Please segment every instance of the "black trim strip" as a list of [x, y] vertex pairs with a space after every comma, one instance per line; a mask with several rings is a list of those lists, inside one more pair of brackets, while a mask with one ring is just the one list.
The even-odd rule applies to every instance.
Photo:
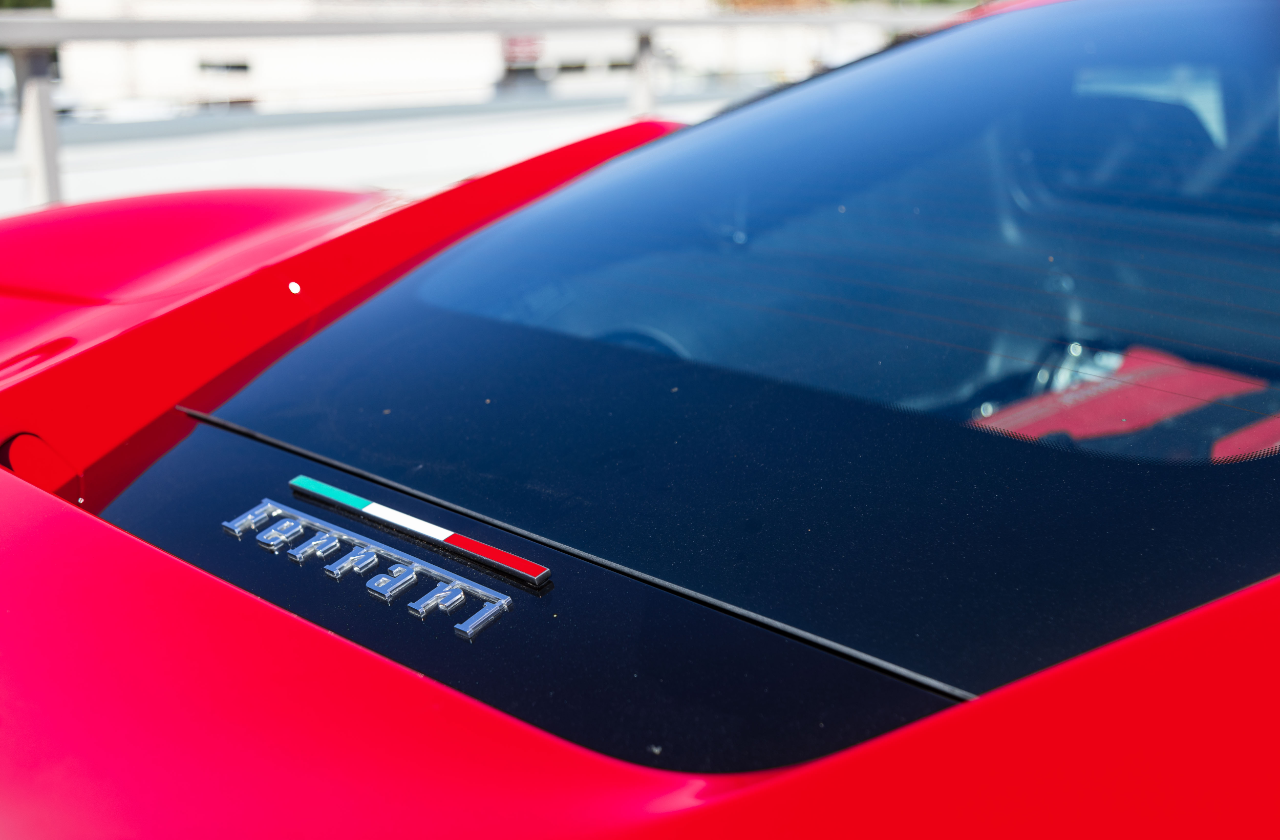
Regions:
[[371, 473], [260, 433], [221, 418], [181, 406], [174, 406], [177, 410], [198, 421], [288, 452], [393, 490], [422, 500], [656, 587], [805, 643], [852, 660], [949, 698], [966, 701], [976, 699], [974, 694], [822, 637], [630, 568], [562, 544]]

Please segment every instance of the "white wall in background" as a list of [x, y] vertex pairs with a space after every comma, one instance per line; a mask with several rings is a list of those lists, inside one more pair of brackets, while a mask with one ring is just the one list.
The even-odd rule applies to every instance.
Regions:
[[59, 52], [64, 90], [80, 112], [99, 112], [107, 118], [127, 118], [126, 112], [175, 111], [211, 104], [251, 101], [258, 112], [347, 110], [486, 101], [504, 70], [499, 36], [486, 33], [467, 34], [359, 36], [312, 38], [187, 40], [123, 42], [69, 42]]
[[715, 0], [369, 0], [368, 0], [54, 0], [59, 15], [79, 18], [130, 17], [149, 19], [273, 19], [403, 17], [465, 17], [522, 18], [537, 16], [585, 17], [594, 16], [637, 17], [702, 17], [720, 10]]
[[883, 28], [870, 24], [853, 22], [827, 27], [794, 26], [735, 27], [692, 29], [664, 28], [655, 33], [655, 43], [661, 48], [669, 50], [679, 65], [690, 73], [745, 74], [769, 73], [779, 81], [798, 81], [808, 77], [820, 66], [828, 69], [857, 59], [883, 48], [890, 38]]
[[[495, 32], [309, 38], [193, 40], [65, 43], [60, 51], [62, 86], [60, 104], [73, 106], [78, 116], [116, 121], [160, 119], [226, 103], [249, 103], [258, 112], [328, 111], [486, 102], [505, 69], [501, 38]], [[278, 19], [399, 17], [631, 15], [702, 18], [715, 8], [712, 0], [489, 0], [56, 0], [57, 14], [68, 17], [203, 18]], [[834, 67], [877, 50], [888, 40], [884, 30], [871, 24], [848, 23], [827, 27], [790, 26], [701, 28], [664, 27], [652, 34], [659, 57], [658, 92], [692, 93], [690, 81], [713, 76], [761, 75], [775, 82], [801, 81], [820, 67]], [[608, 67], [633, 60], [637, 34], [626, 30], [530, 32], [539, 40], [538, 68], [556, 99], [627, 95], [630, 73]], [[559, 67], [586, 64], [586, 71], [557, 74]]]

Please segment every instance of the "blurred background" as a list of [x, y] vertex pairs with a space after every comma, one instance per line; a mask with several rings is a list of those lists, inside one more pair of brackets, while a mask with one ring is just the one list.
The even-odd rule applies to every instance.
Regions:
[[76, 202], [160, 191], [256, 185], [386, 189], [417, 197], [646, 115], [693, 124], [743, 100], [848, 63], [943, 21], [973, 3], [838, 0], [0, 0], [0, 216], [58, 201]]

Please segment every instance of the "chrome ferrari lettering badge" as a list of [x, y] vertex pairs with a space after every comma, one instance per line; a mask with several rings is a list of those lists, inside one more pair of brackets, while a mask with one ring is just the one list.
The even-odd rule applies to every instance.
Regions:
[[325, 572], [335, 579], [340, 579], [346, 573], [353, 570], [361, 574], [365, 573], [376, 565], [378, 561], [377, 552], [369, 548], [358, 547], [353, 549], [338, 560], [324, 567]]
[[288, 551], [288, 557], [300, 563], [313, 556], [320, 558], [326, 557], [338, 550], [341, 546], [340, 538], [328, 533], [320, 531], [299, 546]]
[[265, 531], [258, 535], [257, 541], [262, 547], [275, 552], [287, 547], [292, 542], [303, 535], [304, 529], [300, 522], [294, 519], [280, 519]]
[[246, 532], [257, 529], [271, 519], [274, 509], [272, 505], [264, 503], [228, 522], [224, 522], [223, 526], [225, 530], [237, 537], [243, 536]]
[[469, 595], [480, 602], [480, 608], [454, 627], [456, 635], [469, 641], [511, 607], [511, 599], [489, 588], [342, 528], [268, 499], [263, 499], [262, 503], [238, 517], [222, 523], [224, 531], [238, 538], [253, 532], [258, 545], [275, 554], [286, 552], [289, 559], [304, 565], [313, 558], [319, 559], [338, 558], [322, 568], [326, 574], [339, 581], [351, 571], [361, 574], [373, 570], [383, 558], [391, 563], [386, 572], [375, 576], [366, 583], [366, 591], [378, 599], [389, 603], [421, 581], [436, 583], [435, 588], [409, 605], [410, 613], [422, 619], [435, 610], [449, 614], [462, 605]]
[[379, 575], [369, 581], [366, 585], [369, 592], [375, 596], [389, 602], [416, 582], [416, 574], [411, 566], [397, 564], [390, 567], [387, 573]]

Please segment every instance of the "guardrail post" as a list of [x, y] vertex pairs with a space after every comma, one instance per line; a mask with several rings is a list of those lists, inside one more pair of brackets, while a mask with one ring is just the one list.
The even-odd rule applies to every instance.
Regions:
[[637, 48], [633, 64], [632, 90], [629, 104], [632, 115], [637, 117], [652, 114], [655, 109], [656, 100], [654, 88], [654, 67], [655, 59], [652, 48], [651, 32], [647, 30], [637, 31]]
[[53, 104], [50, 72], [53, 52], [50, 48], [12, 50], [17, 86], [19, 120], [16, 150], [26, 174], [28, 204], [38, 206], [60, 203], [62, 199], [61, 178], [58, 159], [58, 138], [56, 118]]

